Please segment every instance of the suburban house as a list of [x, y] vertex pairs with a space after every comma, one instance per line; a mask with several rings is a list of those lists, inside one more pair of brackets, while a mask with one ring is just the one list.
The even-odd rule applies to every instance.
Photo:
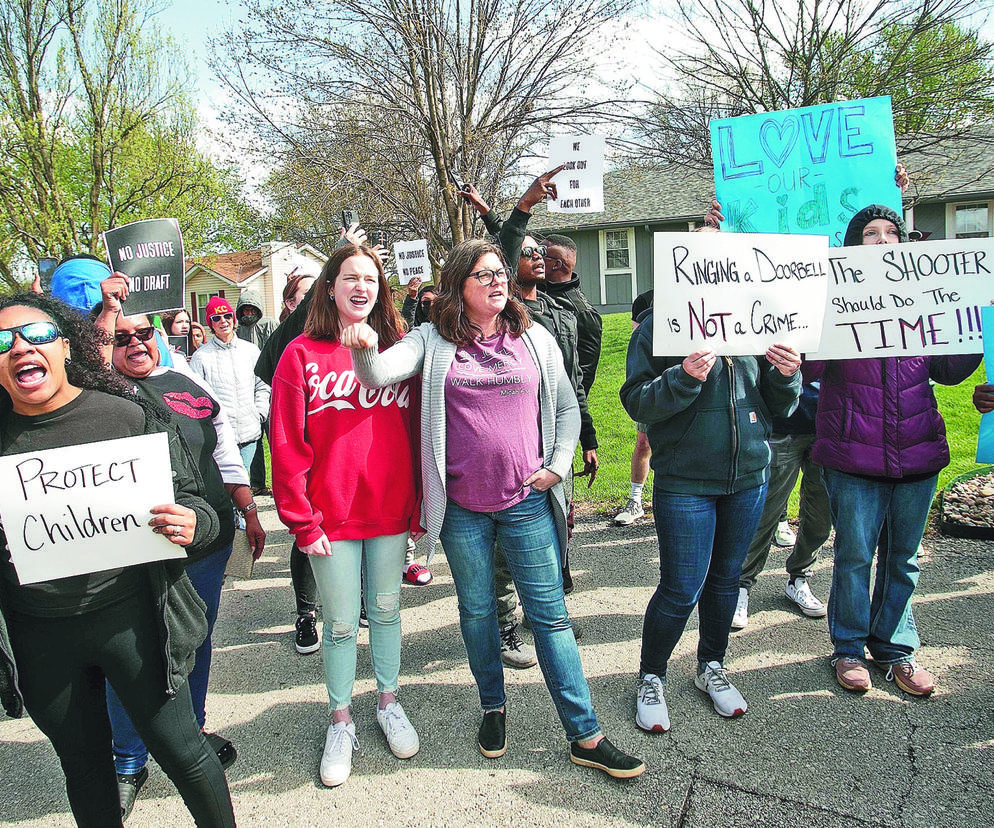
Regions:
[[[604, 174], [605, 212], [586, 214], [551, 214], [539, 205], [528, 227], [533, 234], [561, 233], [572, 238], [578, 246], [576, 270], [588, 299], [603, 313], [628, 312], [636, 295], [653, 287], [653, 234], [665, 231], [685, 232], [700, 224], [714, 196], [713, 174], [688, 167], [674, 165], [660, 168], [620, 170]], [[930, 150], [901, 157], [912, 179], [904, 198], [907, 227], [920, 231], [924, 239], [958, 238], [994, 235], [994, 136], [977, 135], [939, 142]]]
[[187, 307], [198, 321], [206, 326], [205, 309], [210, 298], [216, 296], [224, 297], [235, 307], [242, 292], [251, 289], [261, 295], [264, 306], [263, 311], [265, 316], [278, 319], [282, 303], [282, 292], [289, 275], [302, 272], [317, 276], [328, 256], [310, 245], [272, 241], [255, 250], [206, 255], [186, 260], [186, 279]]

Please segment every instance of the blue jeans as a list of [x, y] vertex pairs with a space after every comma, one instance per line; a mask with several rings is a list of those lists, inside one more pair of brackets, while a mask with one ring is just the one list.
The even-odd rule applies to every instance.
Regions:
[[[865, 647], [877, 663], [887, 664], [908, 660], [920, 645], [911, 605], [919, 574], [917, 550], [922, 538], [937, 482], [937, 475], [918, 482], [879, 482], [824, 468], [823, 477], [829, 496], [836, 529], [833, 577], [828, 610], [828, 619], [835, 657], [865, 658]], [[875, 551], [877, 556], [876, 578], [870, 594], [870, 575]]]
[[[207, 637], [197, 649], [194, 666], [188, 677], [188, 682], [194, 710], [199, 727], [203, 729], [205, 722], [205, 706], [212, 655], [211, 635], [216, 621], [226, 564], [233, 548], [229, 545], [205, 558], [187, 565], [186, 572], [195, 590], [205, 603], [208, 628]], [[148, 753], [146, 746], [134, 727], [114, 689], [108, 683], [107, 690], [107, 705], [111, 723], [115, 766], [118, 773], [131, 774], [139, 772], [147, 763]]]
[[499, 709], [506, 704], [495, 596], [494, 541], [500, 542], [526, 615], [531, 623], [540, 668], [569, 741], [590, 739], [600, 733], [564, 600], [559, 543], [548, 492], [533, 491], [522, 502], [499, 512], [480, 513], [466, 510], [449, 499], [440, 536], [456, 586], [461, 631], [484, 711]]
[[247, 472], [250, 470], [256, 453], [257, 441], [254, 441], [239, 445], [239, 450], [241, 458]]
[[351, 703], [357, 662], [356, 637], [360, 614], [360, 589], [364, 590], [370, 634], [370, 648], [374, 674], [379, 693], [395, 692], [398, 687], [401, 645], [400, 588], [408, 535], [404, 533], [359, 540], [336, 540], [331, 542], [332, 554], [307, 556], [320, 593], [323, 610], [322, 650], [329, 701], [333, 710], [347, 709]]
[[766, 483], [728, 495], [700, 495], [671, 493], [655, 487], [653, 491], [653, 510], [660, 554], [660, 581], [647, 607], [643, 629], [640, 670], [642, 674], [666, 675], [668, 661], [685, 628], [691, 612], [699, 603], [699, 641], [697, 655], [699, 662], [724, 661], [732, 619], [737, 601], [741, 566], [759, 521], [765, 501]]

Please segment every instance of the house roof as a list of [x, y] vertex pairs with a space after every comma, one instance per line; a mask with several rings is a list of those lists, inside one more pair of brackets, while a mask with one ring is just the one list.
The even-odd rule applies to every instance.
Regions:
[[261, 249], [245, 251], [238, 251], [226, 253], [213, 254], [186, 260], [185, 264], [187, 273], [198, 266], [234, 284], [240, 284], [258, 273], [263, 267], [263, 257]]
[[911, 185], [905, 197], [920, 201], [961, 199], [965, 197], [986, 197], [994, 193], [994, 132], [983, 130], [967, 135], [947, 138], [919, 151], [909, 153], [901, 158], [908, 170], [911, 178]]
[[[604, 173], [605, 212], [573, 214], [549, 213], [544, 205], [537, 206], [530, 224], [535, 230], [550, 231], [696, 221], [700, 221], [714, 196], [714, 181], [712, 172], [675, 164], [651, 168], [635, 168]], [[943, 201], [994, 197], [994, 130], [974, 130], [971, 134], [938, 139], [930, 143], [918, 137], [914, 141], [924, 148], [902, 154], [901, 160], [909, 171], [912, 183], [905, 195], [905, 202]]]
[[606, 208], [604, 212], [576, 214], [548, 213], [544, 205], [536, 206], [531, 224], [536, 230], [567, 230], [620, 225], [701, 220], [714, 195], [713, 175], [687, 166], [668, 165], [656, 168], [637, 168], [607, 172], [604, 176], [604, 196]]

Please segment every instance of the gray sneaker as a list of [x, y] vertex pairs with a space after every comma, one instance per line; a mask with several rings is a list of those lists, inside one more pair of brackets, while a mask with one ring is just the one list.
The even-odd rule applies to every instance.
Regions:
[[724, 668], [720, 663], [713, 661], [706, 664], [699, 665], [699, 672], [695, 679], [695, 686], [703, 692], [708, 693], [713, 703], [714, 710], [723, 717], [730, 718], [741, 716], [747, 711], [748, 707], [740, 692], [728, 681]]
[[637, 694], [636, 725], [647, 732], [664, 732], [669, 730], [670, 726], [668, 711], [664, 696], [664, 681], [654, 674], [646, 674], [641, 681]]
[[509, 622], [501, 627], [500, 631], [501, 645], [501, 660], [507, 666], [518, 669], [525, 669], [535, 666], [538, 662], [534, 648], [526, 644], [518, 633], [518, 626], [516, 622]]
[[633, 498], [629, 498], [623, 510], [614, 519], [615, 524], [625, 526], [631, 525], [646, 514], [641, 502]]

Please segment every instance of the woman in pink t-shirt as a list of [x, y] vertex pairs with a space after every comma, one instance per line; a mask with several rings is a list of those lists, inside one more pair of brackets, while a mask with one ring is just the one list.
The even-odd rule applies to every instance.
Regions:
[[323, 654], [332, 718], [319, 773], [325, 786], [341, 785], [350, 774], [353, 749], [359, 746], [350, 709], [356, 666], [356, 636], [360, 614], [360, 590], [364, 590], [370, 630], [370, 646], [379, 695], [377, 720], [394, 755], [404, 760], [419, 752], [419, 737], [396, 698], [400, 663], [400, 584], [409, 531], [417, 526], [414, 446], [418, 427], [418, 383], [406, 380], [375, 391], [361, 387], [354, 374], [350, 352], [338, 340], [343, 327], [368, 320], [386, 345], [400, 339], [403, 325], [392, 302], [380, 260], [370, 248], [348, 245], [333, 253], [311, 290], [312, 298], [303, 334], [291, 342], [281, 357], [272, 383], [271, 434], [274, 497], [280, 517], [311, 564], [324, 609]]
[[499, 539], [535, 637], [538, 660], [570, 745], [571, 761], [622, 778], [636, 777], [646, 769], [641, 761], [617, 749], [600, 733], [564, 600], [561, 569], [566, 527], [562, 481], [571, 465], [579, 433], [578, 405], [555, 341], [541, 326], [532, 326], [525, 307], [511, 295], [510, 273], [497, 246], [474, 238], [453, 247], [445, 261], [428, 324], [420, 325], [391, 347], [379, 354], [377, 333], [366, 323], [342, 330], [341, 343], [352, 347], [356, 373], [365, 386], [378, 389], [422, 373], [422, 423], [421, 462], [429, 556], [438, 538], [444, 546], [457, 591], [461, 630], [484, 713], [477, 740], [484, 757], [499, 757], [506, 751], [506, 703], [494, 590], [494, 543]]

